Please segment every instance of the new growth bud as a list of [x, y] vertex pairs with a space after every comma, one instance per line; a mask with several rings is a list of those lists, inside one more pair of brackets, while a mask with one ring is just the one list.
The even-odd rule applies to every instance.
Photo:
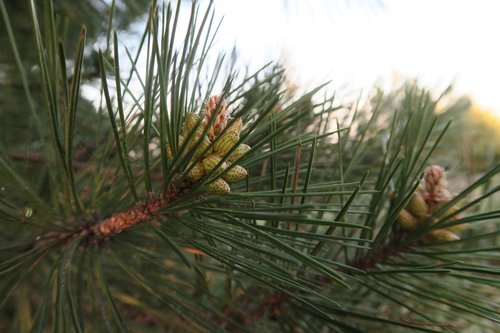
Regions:
[[[447, 209], [443, 212], [438, 212], [441, 208], [453, 199], [453, 196], [447, 187], [445, 170], [441, 167], [436, 165], [432, 165], [427, 168], [424, 177], [425, 183], [425, 187], [419, 187], [415, 192], [405, 208], [400, 213], [398, 217], [398, 222], [404, 230], [411, 231], [415, 229], [420, 225], [426, 224], [428, 226], [445, 220], [449, 222], [458, 221], [461, 217], [456, 213], [460, 208], [455, 205]], [[431, 230], [428, 234], [427, 240], [450, 241], [461, 239], [456, 233], [464, 230], [468, 226], [464, 222], [436, 230]], [[432, 217], [432, 223], [428, 223], [430, 217]]]
[[[227, 102], [220, 96], [211, 96], [206, 103], [205, 108], [205, 126], [209, 127], [208, 132], [209, 141], [213, 141], [218, 134], [226, 127], [228, 115], [227, 114]], [[213, 117], [217, 117], [216, 118], [211, 126], [210, 126]]]
[[452, 196], [450, 192], [447, 188], [446, 174], [444, 169], [441, 167], [436, 165], [432, 165], [427, 168], [425, 174], [425, 184], [427, 192], [426, 197], [429, 206], [432, 206], [442, 201], [449, 201]]

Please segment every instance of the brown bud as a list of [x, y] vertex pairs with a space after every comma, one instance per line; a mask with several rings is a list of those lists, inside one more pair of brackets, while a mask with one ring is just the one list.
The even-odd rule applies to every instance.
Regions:
[[424, 178], [425, 180], [426, 194], [426, 198], [429, 205], [433, 205], [442, 201], [451, 199], [451, 194], [447, 188], [446, 175], [445, 170], [441, 166], [435, 165], [431, 165], [426, 169]]

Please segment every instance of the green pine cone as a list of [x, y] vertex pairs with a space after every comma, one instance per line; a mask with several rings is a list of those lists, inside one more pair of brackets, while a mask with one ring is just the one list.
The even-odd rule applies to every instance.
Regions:
[[239, 135], [237, 132], [233, 131], [225, 131], [221, 136], [215, 143], [214, 146], [214, 150], [218, 155], [222, 157], [223, 156], [239, 141]]
[[247, 177], [248, 173], [246, 169], [238, 165], [235, 165], [228, 171], [223, 175], [223, 179], [229, 183], [233, 183], [238, 182], [243, 180]]
[[207, 185], [207, 192], [215, 194], [226, 194], [230, 192], [230, 188], [229, 184], [225, 181], [220, 178], [212, 182]]
[[240, 144], [227, 159], [229, 162], [233, 162], [251, 150], [251, 148], [249, 145], [245, 144]]

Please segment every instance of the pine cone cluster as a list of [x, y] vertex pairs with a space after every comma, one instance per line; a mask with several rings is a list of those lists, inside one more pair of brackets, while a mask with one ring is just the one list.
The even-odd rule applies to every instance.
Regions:
[[[217, 178], [208, 184], [206, 190], [211, 193], [218, 194], [225, 194], [230, 192], [230, 184], [244, 180], [248, 175], [247, 170], [239, 165], [232, 165], [232, 163], [249, 151], [251, 147], [240, 142], [240, 135], [243, 125], [241, 118], [229, 119], [227, 113], [227, 103], [218, 96], [212, 96], [206, 104], [204, 122], [196, 113], [190, 113], [186, 116], [178, 143], [180, 148], [185, 145], [188, 137], [187, 149], [184, 149], [181, 158], [195, 150], [188, 166], [187, 180], [193, 183], [198, 181], [206, 175], [211, 174], [216, 167], [214, 174]], [[171, 161], [173, 157], [171, 147], [167, 145], [167, 156]]]
[[[454, 198], [447, 186], [445, 170], [441, 167], [433, 164], [426, 169], [424, 179], [424, 186], [419, 186], [406, 206], [400, 213], [398, 217], [398, 222], [402, 229], [408, 231], [414, 230], [426, 220], [434, 213]], [[444, 228], [431, 230], [429, 233], [430, 238], [440, 241], [451, 241], [461, 239], [457, 233], [462, 231], [466, 228], [466, 224], [459, 224]], [[460, 218], [459, 214], [453, 214], [459, 209], [456, 205], [441, 213], [433, 218], [433, 224], [447, 216], [451, 222]]]

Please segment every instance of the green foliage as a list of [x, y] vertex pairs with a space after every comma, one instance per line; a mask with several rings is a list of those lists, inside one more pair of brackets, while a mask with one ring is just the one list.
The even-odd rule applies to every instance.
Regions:
[[[386, 96], [378, 92], [363, 106], [355, 102], [351, 107], [338, 103], [334, 96], [320, 99], [321, 86], [301, 96], [285, 88], [286, 78], [282, 67], [272, 64], [251, 75], [224, 71], [225, 55], [220, 55], [212, 66], [209, 60], [218, 24], [211, 5], [202, 10], [193, 2], [186, 28], [180, 24], [185, 4], [151, 4], [148, 20], [135, 55], [125, 48], [115, 32], [112, 39], [112, 53], [98, 52], [101, 107], [92, 117], [80, 114], [86, 28], [82, 28], [69, 64], [65, 43], [59, 42], [51, 0], [44, 3], [44, 30], [39, 26], [39, 8], [31, 4], [44, 113], [31, 109], [36, 124], [32, 131], [40, 144], [30, 148], [41, 160], [14, 160], [5, 143], [0, 146], [0, 330], [16, 332], [100, 332], [104, 331], [173, 332], [458, 332], [470, 327], [492, 333], [500, 320], [498, 302], [498, 247], [500, 212], [497, 206], [499, 186], [494, 182], [500, 171], [498, 163], [433, 213], [415, 231], [404, 232], [396, 220], [419, 185], [426, 166], [444, 158], [438, 148], [451, 124], [435, 112], [438, 101], [415, 84]], [[246, 181], [233, 184], [227, 195], [208, 194], [205, 186], [219, 176], [217, 166], [196, 183], [186, 181], [195, 153], [216, 117], [192, 130], [183, 143], [179, 139], [188, 113], [202, 114], [209, 97], [217, 94], [227, 101], [231, 118], [241, 117], [244, 124], [238, 143], [247, 143], [253, 148], [234, 162], [250, 171]], [[424, 237], [433, 230], [468, 223], [459, 240], [435, 242]], [[95, 147], [82, 157], [78, 151], [78, 135], [94, 139]], [[237, 148], [235, 144], [222, 158], [219, 165]], [[194, 133], [201, 128], [203, 135], [197, 140]], [[172, 159], [167, 157], [167, 147], [172, 147]], [[3, 17], [9, 16], [0, 0]], [[32, 92], [27, 84], [25, 94], [30, 98]], [[214, 112], [224, 112], [220, 102]], [[216, 138], [206, 150], [218, 144]], [[447, 212], [458, 204], [458, 211]], [[26, 75], [20, 61], [21, 76]]]

